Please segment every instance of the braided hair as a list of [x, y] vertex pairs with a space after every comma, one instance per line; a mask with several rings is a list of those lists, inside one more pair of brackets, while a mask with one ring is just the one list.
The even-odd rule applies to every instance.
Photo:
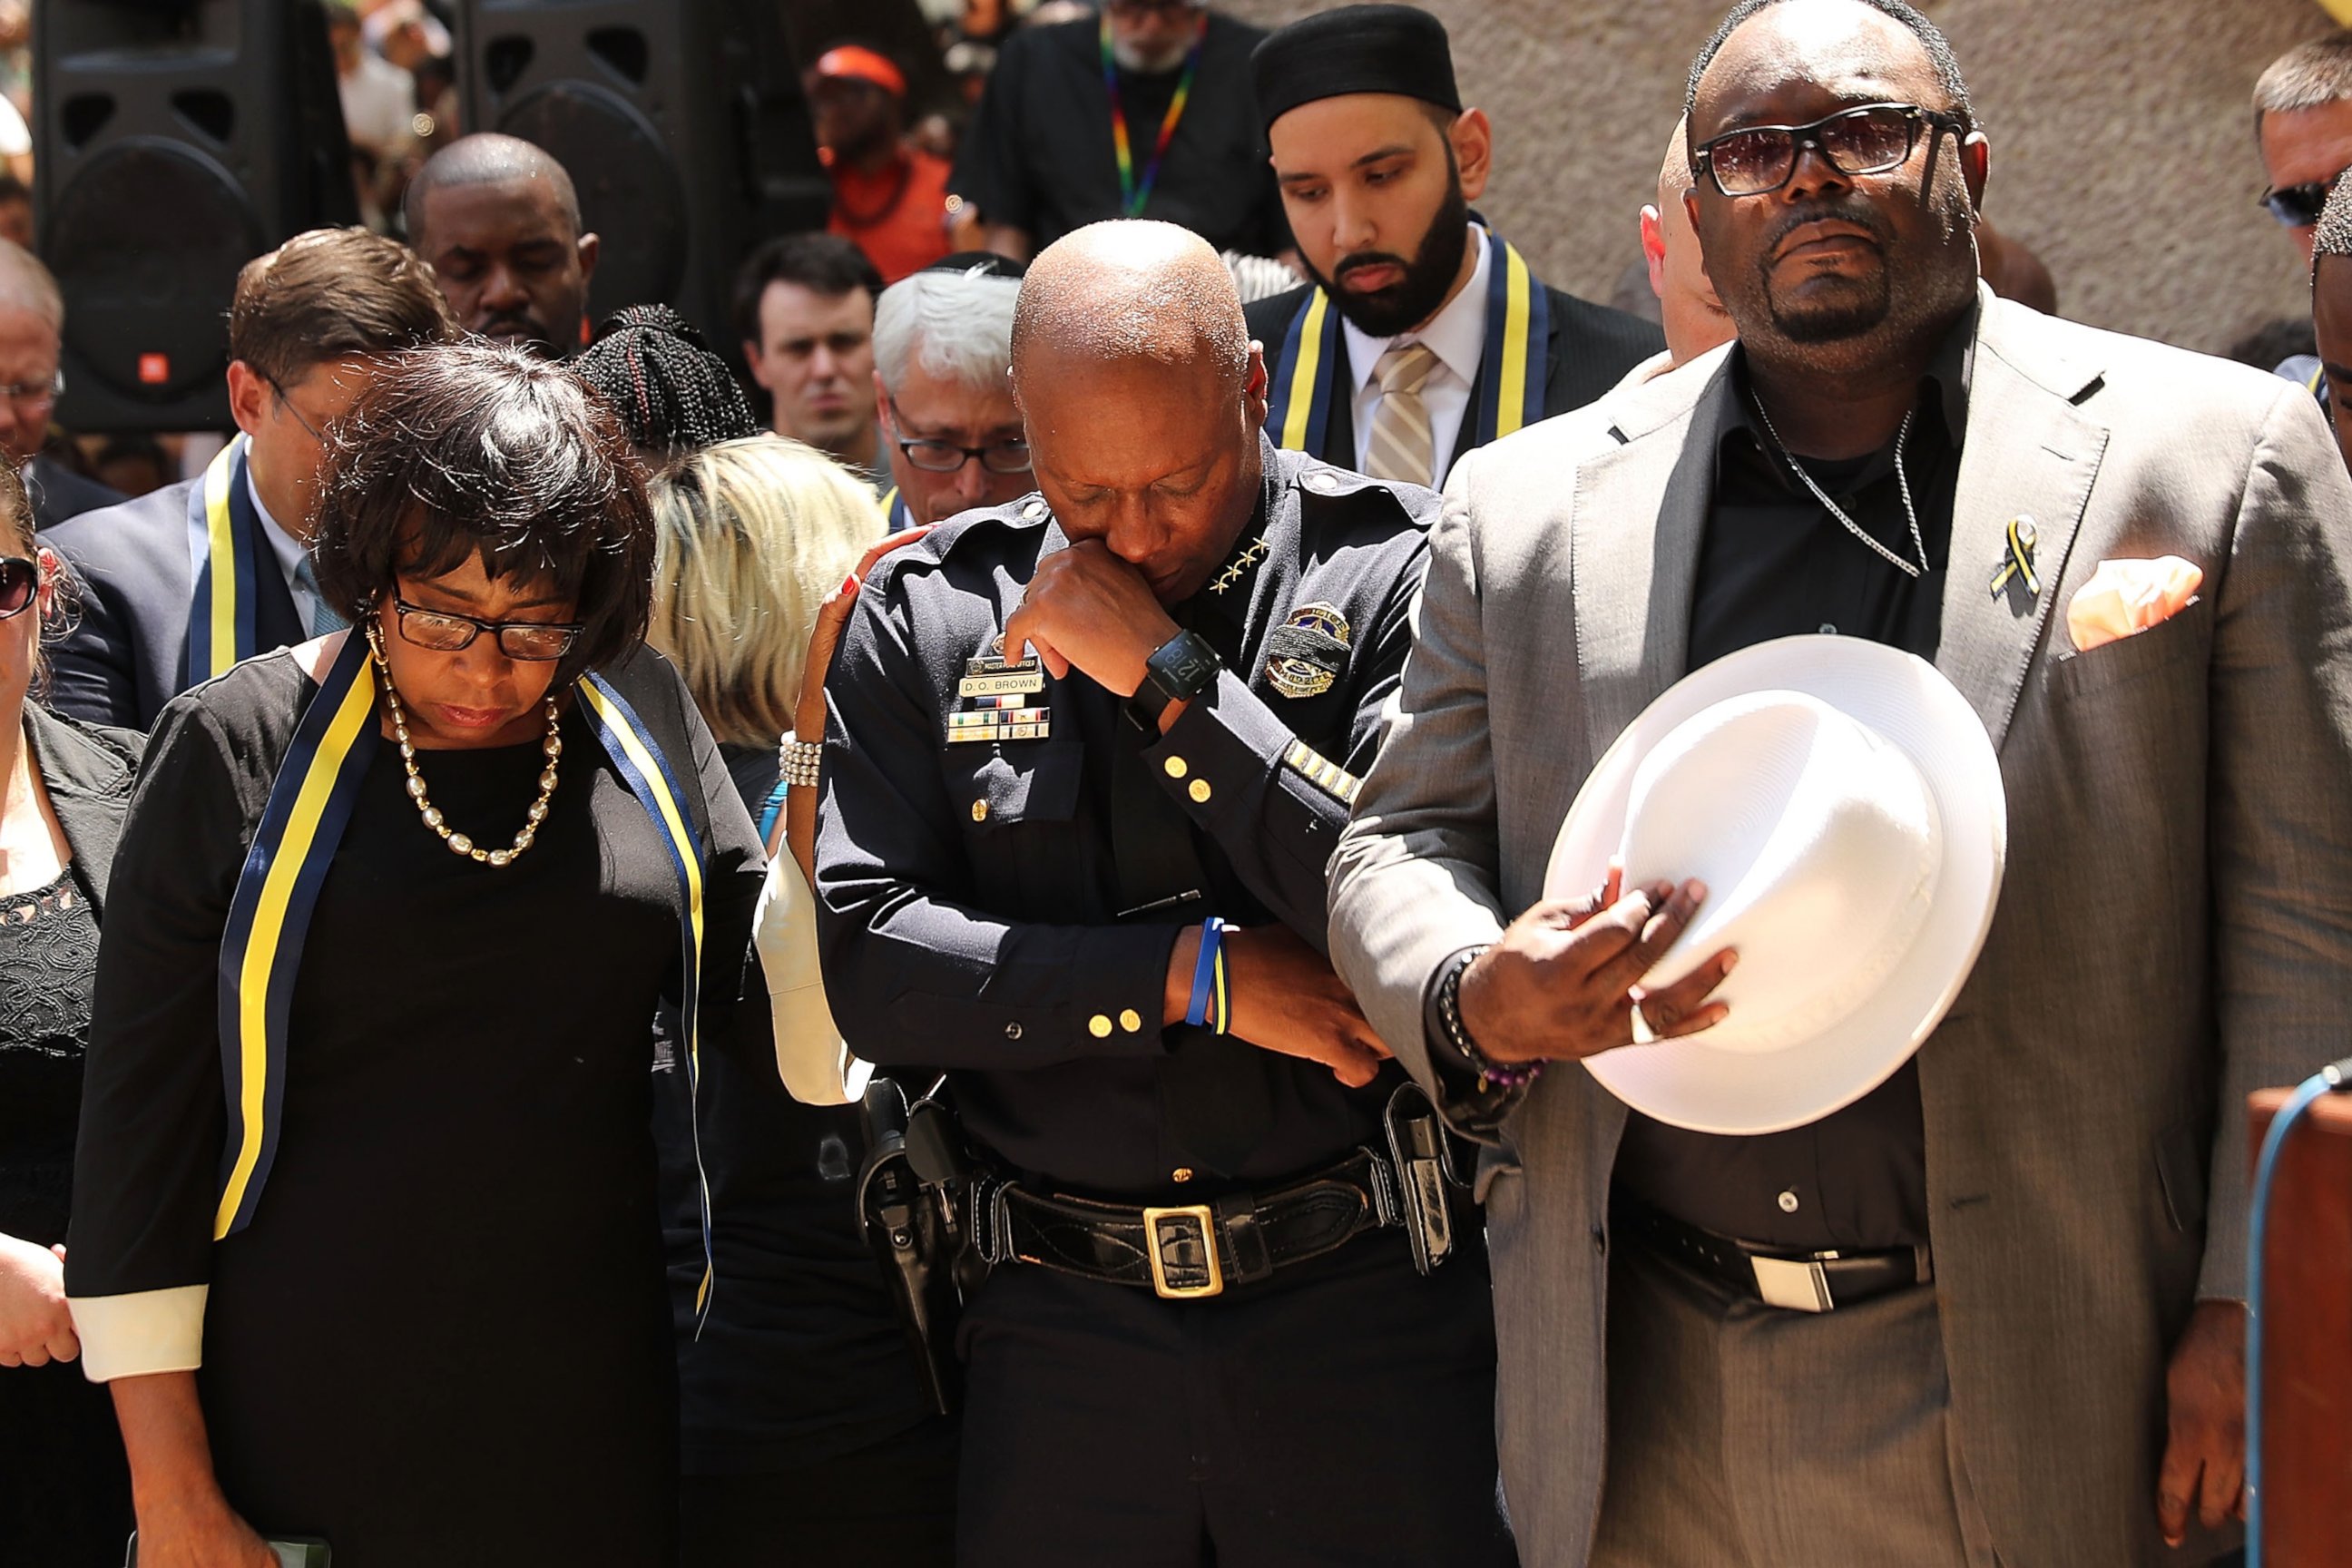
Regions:
[[755, 436], [760, 430], [740, 384], [697, 329], [669, 306], [656, 304], [627, 307], [603, 321], [592, 344], [572, 362], [577, 374], [612, 407], [637, 448], [663, 458], [676, 458], [725, 441]]

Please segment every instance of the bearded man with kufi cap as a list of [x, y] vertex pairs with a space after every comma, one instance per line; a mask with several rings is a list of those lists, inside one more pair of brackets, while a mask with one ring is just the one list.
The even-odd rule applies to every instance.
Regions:
[[1459, 456], [1519, 426], [1591, 403], [1664, 344], [1657, 327], [1545, 286], [1517, 250], [1468, 208], [1485, 193], [1492, 170], [1494, 130], [1485, 111], [1462, 105], [1444, 25], [1412, 5], [1357, 4], [1307, 16], [1271, 35], [1253, 54], [1255, 96], [1291, 230], [1314, 283], [1253, 304], [1248, 325], [1265, 348], [1273, 386], [1268, 434], [1279, 444], [1381, 479], [1438, 486]]

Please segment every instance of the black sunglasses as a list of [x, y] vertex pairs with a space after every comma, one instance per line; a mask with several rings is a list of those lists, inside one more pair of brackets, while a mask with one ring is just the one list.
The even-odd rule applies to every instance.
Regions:
[[2323, 182], [2310, 182], [2285, 187], [2265, 188], [2257, 200], [2283, 226], [2305, 227], [2316, 225], [2337, 178]]
[[458, 651], [470, 646], [482, 632], [493, 634], [504, 656], [517, 661], [545, 662], [561, 659], [569, 652], [585, 629], [584, 623], [552, 623], [520, 621], [493, 622], [452, 612], [428, 610], [410, 604], [394, 595], [398, 630], [404, 640], [435, 651]]
[[1916, 147], [1921, 125], [1962, 135], [1968, 123], [1961, 117], [1909, 104], [1885, 103], [1857, 106], [1804, 125], [1744, 127], [1717, 136], [1696, 149], [1692, 159], [1693, 174], [1706, 174], [1726, 197], [1764, 195], [1782, 189], [1794, 175], [1801, 153], [1808, 147], [1819, 153], [1838, 172], [1851, 176], [1881, 173], [1904, 163]]
[[0, 619], [10, 618], [21, 614], [35, 602], [39, 584], [39, 569], [36, 561], [16, 557], [0, 557]]

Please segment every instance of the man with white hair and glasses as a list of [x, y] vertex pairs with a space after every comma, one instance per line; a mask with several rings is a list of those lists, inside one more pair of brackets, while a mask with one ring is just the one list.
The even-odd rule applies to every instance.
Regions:
[[877, 305], [874, 334], [875, 395], [890, 480], [883, 500], [893, 531], [935, 523], [971, 509], [1004, 505], [1034, 489], [1023, 423], [1009, 382], [1013, 318], [1023, 268], [992, 254], [973, 253], [949, 257], [885, 289]]
[[41, 456], [55, 403], [63, 387], [61, 336], [65, 311], [58, 286], [47, 268], [27, 249], [0, 239], [0, 450], [20, 468], [40, 531], [81, 512], [120, 503], [123, 496]]

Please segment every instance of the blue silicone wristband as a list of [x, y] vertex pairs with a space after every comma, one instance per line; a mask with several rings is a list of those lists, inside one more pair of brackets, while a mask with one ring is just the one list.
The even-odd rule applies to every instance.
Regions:
[[1192, 986], [1184, 1021], [1189, 1026], [1199, 1026], [1207, 1023], [1213, 994], [1213, 985], [1224, 922], [1213, 915], [1202, 921]]

